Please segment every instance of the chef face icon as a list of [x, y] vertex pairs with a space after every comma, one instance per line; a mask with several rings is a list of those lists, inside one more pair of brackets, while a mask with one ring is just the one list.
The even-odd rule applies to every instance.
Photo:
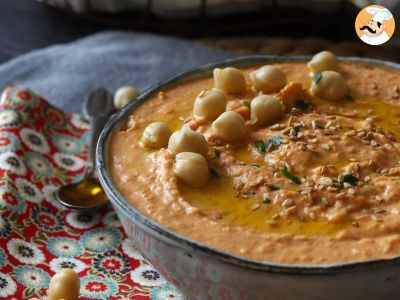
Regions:
[[366, 43], [372, 45], [379, 45], [384, 43], [388, 41], [393, 34], [395, 25], [393, 16], [389, 10], [381, 6], [373, 5], [365, 8], [361, 11], [357, 17], [355, 27], [356, 25], [356, 31], [361, 40]]

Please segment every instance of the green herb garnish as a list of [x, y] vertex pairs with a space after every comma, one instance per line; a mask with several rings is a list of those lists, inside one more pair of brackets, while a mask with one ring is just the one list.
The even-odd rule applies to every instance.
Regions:
[[303, 112], [306, 111], [310, 104], [307, 102], [303, 100], [297, 100], [296, 102], [295, 100], [294, 107], [296, 108]]
[[282, 136], [280, 135], [276, 135], [274, 136], [268, 140], [267, 141], [267, 146], [270, 144], [275, 147], [279, 146], [282, 142]]
[[301, 179], [296, 176], [292, 174], [288, 171], [288, 169], [286, 165], [284, 165], [281, 170], [281, 174], [286, 177], [292, 181], [297, 184], [301, 184]]
[[263, 198], [265, 199], [261, 202], [267, 205], [271, 204], [273, 202], [268, 198]]
[[247, 192], [243, 192], [243, 195], [250, 197], [255, 195], [256, 193], [252, 191], [245, 191]]
[[251, 163], [250, 165], [251, 167], [260, 168], [261, 166], [259, 164], [255, 163]]
[[272, 137], [265, 142], [258, 140], [255, 141], [256, 149], [257, 147], [258, 152], [262, 153], [266, 152], [267, 148], [271, 147], [272, 148], [274, 149], [278, 147], [282, 142], [282, 136], [278, 135], [276, 135]]
[[354, 176], [348, 173], [347, 173], [343, 175], [344, 182], [346, 182], [354, 186], [357, 186], [359, 179]]
[[221, 178], [220, 174], [215, 170], [216, 169], [211, 168], [209, 170], [211, 177], [216, 178]]
[[294, 130], [295, 136], [297, 136], [297, 134], [301, 131], [301, 127], [299, 126], [295, 126], [291, 128]]
[[322, 77], [322, 73], [319, 71], [316, 73], [315, 74], [313, 78], [314, 83], [317, 84], [321, 81]]
[[260, 140], [256, 140], [255, 143], [255, 145], [258, 151], [259, 152], [261, 153], [266, 152], [266, 146], [264, 142]]
[[348, 101], [353, 102], [355, 101], [355, 98], [353, 96], [349, 95], [347, 95], [346, 98]]
[[250, 103], [246, 101], [243, 101], [243, 106], [249, 109], [250, 111]]
[[282, 189], [281, 188], [281, 187], [277, 185], [271, 184], [266, 185], [272, 190], [274, 191]]

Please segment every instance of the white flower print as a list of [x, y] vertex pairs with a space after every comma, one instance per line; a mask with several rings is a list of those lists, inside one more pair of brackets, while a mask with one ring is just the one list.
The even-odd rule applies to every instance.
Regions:
[[0, 154], [0, 169], [7, 171], [9, 171], [18, 175], [25, 175], [26, 173], [26, 168], [22, 160], [13, 152], [11, 152], [7, 151]]
[[72, 125], [79, 129], [85, 130], [89, 130], [90, 129], [90, 125], [88, 121], [78, 114], [73, 114], [71, 120]]
[[63, 211], [66, 210], [66, 207], [62, 205], [59, 201], [56, 196], [56, 192], [59, 188], [59, 186], [51, 185], [47, 185], [42, 188], [42, 192], [44, 199], [56, 208]]
[[6, 127], [16, 125], [20, 123], [21, 118], [18, 112], [17, 111], [10, 108], [5, 108], [7, 109], [2, 109], [0, 112], [0, 127]]
[[125, 254], [129, 257], [138, 260], [142, 260], [144, 259], [142, 256], [136, 249], [129, 238], [126, 238], [122, 243], [122, 249]]
[[1, 298], [5, 298], [12, 295], [16, 292], [16, 285], [12, 278], [8, 275], [0, 272], [0, 296]]
[[17, 281], [23, 285], [32, 288], [36, 289], [47, 288], [49, 284], [50, 280], [50, 278], [47, 272], [46, 272], [40, 268], [35, 267], [31, 266], [17, 266], [14, 270], [14, 276]]
[[40, 133], [30, 128], [24, 128], [20, 130], [19, 134], [21, 138], [21, 139], [27, 147], [31, 150], [41, 153], [47, 153], [51, 150], [50, 149], [48, 142], [47, 142], [45, 137]]
[[109, 211], [103, 218], [103, 223], [107, 225], [108, 226], [112, 227], [116, 227], [121, 226], [121, 224], [115, 211]]
[[148, 286], [159, 286], [167, 284], [167, 282], [162, 278], [160, 274], [149, 265], [145, 264], [143, 264], [131, 272], [131, 280], [141, 285]]
[[19, 261], [24, 264], [29, 264], [34, 265], [38, 264], [43, 263], [45, 258], [41, 250], [32, 244], [21, 239], [11, 239], [7, 244], [7, 248], [10, 254]]
[[82, 212], [72, 211], [67, 214], [66, 221], [73, 227], [79, 229], [87, 229], [92, 227], [98, 223], [101, 217], [100, 213], [94, 212]]
[[179, 292], [174, 288], [170, 286], [159, 286], [161, 287], [154, 288], [151, 290], [150, 295], [151, 300], [162, 300], [166, 299], [173, 300], [183, 300], [185, 299], [181, 293]]
[[79, 273], [88, 267], [87, 266], [86, 264], [80, 260], [73, 258], [66, 258], [60, 257], [52, 260], [51, 261], [49, 265], [51, 270], [56, 273], [60, 272], [63, 269], [68, 268], [73, 270], [77, 273]]
[[53, 238], [48, 241], [47, 245], [47, 249], [54, 255], [60, 257], [64, 257], [69, 258], [76, 257], [80, 255], [84, 252], [83, 248], [77, 240], [70, 238], [56, 237], [58, 238]]
[[23, 178], [16, 178], [15, 182], [19, 195], [30, 202], [39, 203], [43, 200], [43, 196], [39, 188], [34, 184], [27, 180]]
[[71, 171], [77, 171], [86, 165], [86, 161], [76, 156], [64, 153], [59, 152], [54, 155], [54, 159], [58, 166], [66, 170]]

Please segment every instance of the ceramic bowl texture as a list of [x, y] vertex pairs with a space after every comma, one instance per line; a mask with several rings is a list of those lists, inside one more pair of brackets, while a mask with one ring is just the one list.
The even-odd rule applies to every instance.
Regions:
[[[398, 299], [400, 294], [400, 257], [385, 259], [326, 265], [292, 265], [263, 262], [237, 256], [214, 248], [171, 231], [147, 217], [128, 203], [120, 193], [113, 182], [108, 169], [108, 148], [111, 135], [125, 122], [132, 111], [156, 93], [182, 81], [209, 75], [215, 67], [235, 66], [241, 67], [287, 61], [291, 62], [308, 61], [311, 57], [289, 56], [252, 56], [231, 59], [218, 63], [204, 66], [179, 75], [160, 83], [149, 89], [111, 118], [105, 127], [98, 142], [96, 163], [101, 183], [119, 217], [128, 236], [147, 261], [151, 263], [166, 279], [190, 299], [245, 299], [290, 300], [294, 299], [321, 300], [379, 300]], [[339, 60], [360, 63], [366, 63], [373, 66], [384, 67], [400, 71], [400, 65], [388, 62], [350, 57]]]

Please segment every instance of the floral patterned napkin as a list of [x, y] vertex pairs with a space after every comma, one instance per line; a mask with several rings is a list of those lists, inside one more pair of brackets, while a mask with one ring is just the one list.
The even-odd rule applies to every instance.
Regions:
[[58, 203], [54, 196], [54, 191], [64, 184], [80, 180], [84, 173], [86, 162], [89, 137], [88, 124], [83, 118], [75, 114], [66, 114], [54, 107], [41, 97], [28, 89], [10, 86], [2, 93], [0, 105], [0, 299], [28, 299], [32, 297], [44, 298], [51, 277], [63, 268], [73, 268], [81, 278], [81, 299], [183, 299], [182, 295], [167, 283], [151, 266], [146, 263], [127, 238], [113, 210], [104, 209], [93, 213], [74, 212], [66, 209]]

